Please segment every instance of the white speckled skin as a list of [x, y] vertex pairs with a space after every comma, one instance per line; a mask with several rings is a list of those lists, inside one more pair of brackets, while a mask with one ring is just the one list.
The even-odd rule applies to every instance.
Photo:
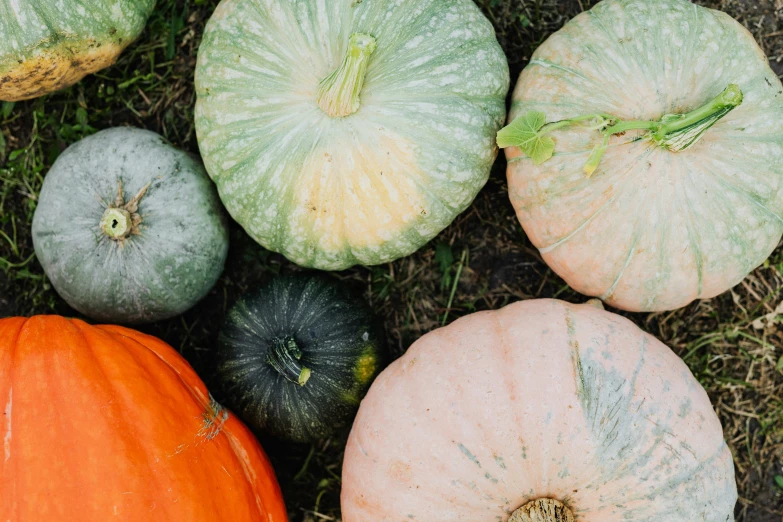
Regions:
[[342, 509], [344, 522], [506, 522], [514, 511], [533, 500], [547, 497], [565, 503], [579, 522], [731, 522], [737, 497], [732, 458], [707, 395], [682, 361], [670, 349], [626, 319], [600, 309], [552, 300], [531, 300], [510, 305], [500, 310], [473, 314], [424, 336], [378, 377], [362, 403], [348, 442], [343, 469]]
[[71, 85], [86, 75], [111, 64], [125, 47], [139, 36], [155, 4], [155, 0], [0, 0], [0, 100], [14, 100], [31, 98]]
[[614, 137], [596, 173], [588, 180], [582, 170], [593, 146], [601, 140], [599, 133], [579, 128], [553, 133], [557, 151], [550, 161], [537, 167], [516, 148], [507, 149], [510, 196], [523, 227], [548, 264], [575, 289], [629, 311], [652, 311], [676, 309], [698, 298], [710, 298], [734, 286], [771, 254], [783, 231], [783, 87], [750, 33], [727, 15], [680, 0], [605, 0], [588, 12], [579, 15], [540, 47], [518, 82], [509, 121], [530, 110], [544, 111], [549, 122], [602, 111], [624, 119], [658, 120], [666, 113], [681, 113], [698, 108], [735, 82], [744, 91], [744, 103], [710, 129], [694, 147], [676, 154], [656, 147], [646, 140], [630, 143], [636, 133]]
[[[198, 57], [196, 123], [202, 156], [229, 212], [256, 241], [304, 266], [331, 269], [383, 263], [414, 252], [445, 227], [470, 204], [485, 183], [496, 155], [495, 134], [505, 120], [505, 99], [509, 84], [508, 65], [492, 28], [472, 0], [223, 0], [208, 24]], [[355, 31], [372, 35], [378, 44], [370, 60], [359, 111], [345, 118], [329, 118], [316, 103], [317, 84], [341, 64], [349, 38]]]
[[[178, 315], [191, 307], [209, 292], [222, 272], [228, 249], [228, 226], [216, 191], [200, 162], [186, 153], [178, 150], [156, 133], [135, 128], [115, 128], [102, 131], [78, 142], [62, 153], [46, 176], [33, 220], [32, 231], [36, 254], [54, 288], [76, 310], [99, 321], [123, 324], [150, 322]], [[111, 240], [99, 227], [106, 207], [116, 199], [119, 180], [122, 184], [126, 202], [151, 183], [137, 208], [141, 218], [140, 235], [130, 235], [121, 243]]]

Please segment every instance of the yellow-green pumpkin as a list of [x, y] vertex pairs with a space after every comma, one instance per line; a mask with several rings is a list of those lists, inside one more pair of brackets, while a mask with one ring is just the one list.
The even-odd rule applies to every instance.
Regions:
[[122, 50], [139, 36], [155, 4], [155, 0], [0, 0], [0, 100], [15, 101], [37, 97], [74, 84], [87, 75], [113, 64]]
[[490, 24], [471, 0], [361, 1], [222, 0], [209, 23], [198, 55], [196, 126], [204, 162], [230, 214], [263, 246], [281, 253], [300, 265], [328, 270], [383, 263], [414, 252], [445, 227], [470, 204], [485, 183], [497, 152], [493, 137], [505, 119], [505, 100], [509, 84], [508, 65]]

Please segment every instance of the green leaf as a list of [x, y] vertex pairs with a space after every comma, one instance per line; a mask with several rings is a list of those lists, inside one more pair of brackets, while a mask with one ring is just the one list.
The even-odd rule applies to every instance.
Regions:
[[584, 172], [589, 179], [598, 167], [602, 158], [608, 147], [610, 137], [607, 133], [604, 137], [602, 144], [599, 144], [594, 147], [588, 160], [584, 166]]
[[76, 119], [77, 123], [83, 127], [87, 126], [89, 122], [88, 113], [84, 108], [80, 107], [76, 110]]
[[2, 114], [4, 119], [7, 119], [11, 114], [15, 106], [15, 102], [3, 102], [2, 105]]
[[783, 489], [783, 476], [779, 475], [775, 475], [774, 478], [776, 484], [779, 488]]
[[447, 288], [451, 283], [451, 268], [454, 263], [454, 258], [451, 246], [448, 243], [440, 242], [436, 245], [435, 254], [435, 260], [439, 265], [440, 270], [442, 274], [441, 286], [441, 290]]
[[518, 147], [539, 166], [552, 157], [555, 147], [555, 143], [553, 139], [545, 134], [542, 130], [546, 124], [546, 117], [543, 112], [531, 111], [515, 119], [512, 123], [499, 131], [497, 137], [497, 143], [500, 148], [505, 148], [513, 146]]

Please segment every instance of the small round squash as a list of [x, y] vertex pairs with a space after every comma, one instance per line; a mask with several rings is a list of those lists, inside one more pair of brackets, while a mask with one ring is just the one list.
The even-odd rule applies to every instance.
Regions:
[[138, 37], [154, 7], [156, 0], [0, 0], [0, 100], [15, 101], [33, 98], [70, 86], [90, 74], [113, 64], [122, 50]]
[[550, 267], [578, 292], [601, 298], [613, 306], [630, 311], [657, 311], [677, 309], [696, 299], [711, 298], [731, 288], [765, 260], [778, 244], [783, 232], [783, 85], [750, 33], [728, 15], [681, 0], [605, 0], [587, 12], [580, 14], [538, 48], [516, 85], [510, 117], [512, 127], [501, 132], [498, 140], [507, 147], [509, 195], [526, 233]]
[[378, 377], [362, 403], [349, 439], [343, 470], [342, 508], [344, 522], [388, 521], [473, 522], [725, 522], [732, 520], [737, 495], [732, 458], [707, 395], [682, 361], [670, 349], [626, 319], [592, 306], [573, 305], [553, 300], [531, 300], [510, 305], [500, 310], [473, 314], [424, 336]]
[[272, 466], [257, 441], [234, 415], [214, 401], [195, 372], [173, 348], [153, 337], [120, 326], [91, 326], [81, 321], [53, 316], [0, 319], [0, 517], [4, 521], [105, 522], [111, 520], [133, 522], [287, 522], [286, 510]]
[[320, 276], [290, 276], [276, 278], [266, 285], [242, 297], [231, 310], [219, 338], [218, 375], [228, 396], [227, 403], [250, 426], [285, 439], [305, 442], [330, 435], [337, 429], [350, 423], [363, 396], [386, 361], [385, 335], [381, 324], [361, 298], [351, 294], [335, 283]]
[[495, 135], [505, 119], [509, 74], [507, 62], [491, 25], [472, 0], [364, 1], [346, 0], [222, 0], [208, 24], [199, 51], [196, 75], [196, 127], [201, 154], [228, 211], [257, 242], [301, 265], [326, 270], [384, 263], [415, 252], [467, 208], [485, 183], [497, 154]]
[[221, 274], [228, 251], [228, 227], [216, 191], [199, 161], [174, 147], [156, 133], [134, 128], [115, 128], [102, 131], [71, 146], [59, 157], [45, 179], [33, 220], [33, 240], [36, 254], [54, 288], [76, 310], [99, 321], [126, 324], [156, 321], [177, 315], [190, 308], [209, 292]]

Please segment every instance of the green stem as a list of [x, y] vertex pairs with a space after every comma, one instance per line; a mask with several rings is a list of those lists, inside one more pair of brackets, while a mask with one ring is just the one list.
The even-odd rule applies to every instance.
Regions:
[[742, 91], [736, 84], [731, 84], [719, 95], [714, 99], [700, 108], [683, 115], [666, 115], [662, 119], [660, 128], [652, 136], [652, 140], [674, 152], [685, 150], [694, 144], [718, 121], [742, 103], [744, 98]]
[[743, 102], [743, 93], [737, 84], [730, 84], [721, 94], [700, 108], [685, 114], [668, 114], [663, 116], [660, 121], [644, 121], [634, 120], [624, 121], [607, 114], [589, 114], [570, 119], [546, 123], [544, 114], [536, 111], [532, 111], [522, 116], [498, 132], [497, 141], [501, 148], [514, 146], [519, 148], [538, 165], [546, 161], [554, 154], [555, 142], [547, 135], [556, 130], [593, 119], [597, 123], [593, 128], [603, 135], [603, 142], [594, 148], [584, 169], [588, 178], [596, 170], [609, 144], [609, 138], [614, 135], [636, 130], [648, 131], [644, 136], [655, 144], [676, 153], [692, 147], [713, 125]]
[[341, 65], [331, 74], [319, 83], [317, 95], [317, 102], [320, 108], [331, 117], [347, 117], [360, 109], [360, 101], [359, 97], [363, 87], [370, 58], [376, 47], [376, 39], [369, 35], [355, 32], [351, 37], [346, 55]]
[[266, 361], [269, 364], [285, 378], [291, 382], [300, 386], [304, 386], [310, 377], [312, 371], [298, 363], [302, 353], [293, 337], [288, 336], [284, 338], [274, 338], [270, 344], [267, 356]]
[[126, 238], [131, 233], [133, 225], [131, 214], [126, 210], [122, 208], [107, 208], [100, 222], [100, 227], [107, 236], [114, 240], [118, 241]]

